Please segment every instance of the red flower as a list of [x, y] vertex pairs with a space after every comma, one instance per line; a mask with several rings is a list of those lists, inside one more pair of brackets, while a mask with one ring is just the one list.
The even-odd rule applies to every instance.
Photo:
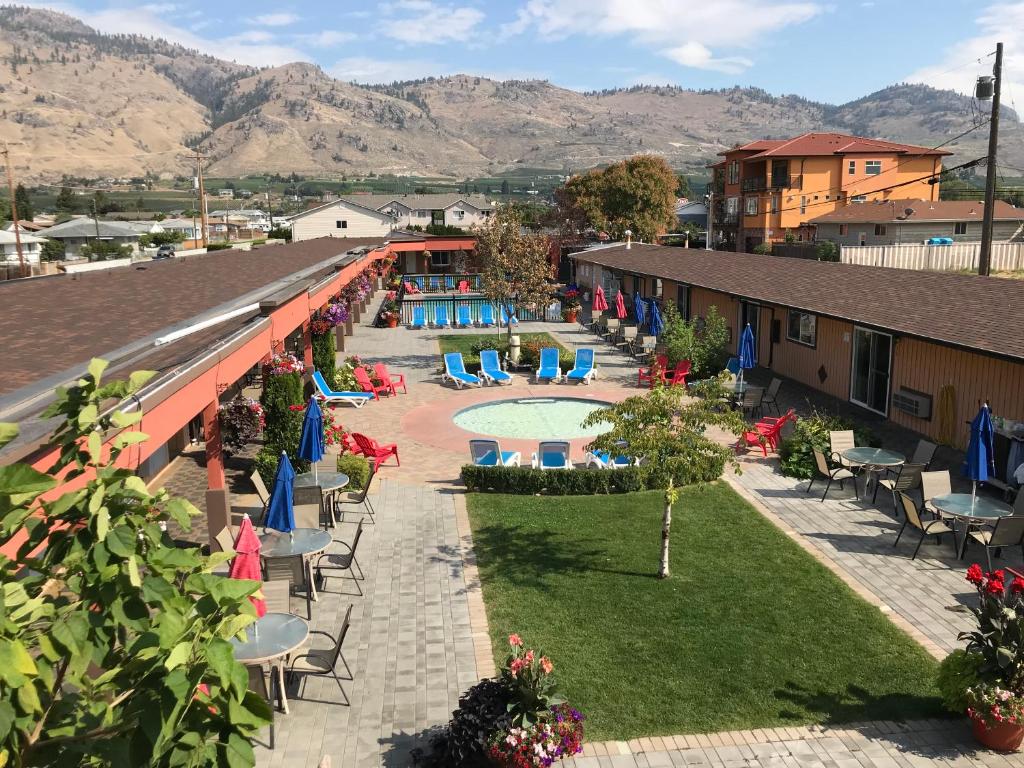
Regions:
[[995, 579], [989, 579], [985, 586], [985, 591], [992, 595], [1002, 595], [1005, 591], [1005, 585], [1003, 581]]
[[983, 580], [983, 572], [979, 564], [975, 563], [969, 567], [967, 571], [966, 580], [971, 583], [979, 586]]
[[1019, 577], [1015, 577], [1011, 583], [1010, 588], [1014, 594], [1018, 594], [1024, 591], [1024, 579]]

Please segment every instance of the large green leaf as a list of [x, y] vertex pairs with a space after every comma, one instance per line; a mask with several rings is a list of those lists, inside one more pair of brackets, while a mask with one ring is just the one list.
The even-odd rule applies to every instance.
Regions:
[[135, 532], [128, 525], [120, 525], [111, 529], [105, 541], [106, 546], [114, 555], [125, 558], [135, 553], [137, 544]]
[[10, 732], [16, 716], [13, 708], [9, 702], [5, 701], [0, 701], [0, 742], [5, 740]]
[[238, 734], [232, 733], [228, 738], [227, 744], [225, 745], [227, 762], [228, 768], [251, 768], [255, 763], [255, 757], [252, 746], [249, 741]]
[[189, 642], [181, 642], [173, 648], [165, 661], [165, 667], [169, 670], [173, 670], [187, 662], [192, 652], [192, 644]]
[[232, 673], [235, 663], [233, 649], [228, 641], [218, 638], [210, 641], [207, 647], [207, 658], [210, 666], [218, 678], [220, 685], [226, 688], [231, 685]]
[[14, 423], [0, 422], [0, 448], [16, 439], [19, 433], [19, 429], [18, 425]]
[[48, 475], [39, 471], [26, 464], [16, 463], [0, 467], [0, 494], [6, 495], [27, 494], [40, 494], [56, 486], [57, 481]]

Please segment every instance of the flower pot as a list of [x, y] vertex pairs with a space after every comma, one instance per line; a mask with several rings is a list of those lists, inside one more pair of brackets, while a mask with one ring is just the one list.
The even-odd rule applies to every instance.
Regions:
[[989, 749], [1005, 752], [1018, 751], [1024, 738], [1024, 725], [1017, 723], [1001, 723], [991, 726], [986, 725], [981, 719], [972, 718], [974, 736], [978, 742]]
[[398, 317], [389, 317], [387, 320], [387, 328], [396, 328], [398, 324]]
[[567, 310], [565, 314], [565, 321], [569, 323], [574, 323], [577, 321], [578, 311], [576, 310]]

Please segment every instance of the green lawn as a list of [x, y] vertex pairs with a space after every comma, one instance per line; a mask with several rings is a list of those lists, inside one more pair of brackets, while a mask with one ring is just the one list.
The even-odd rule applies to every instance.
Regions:
[[615, 739], [801, 724], [937, 717], [943, 713], [933, 684], [937, 664], [915, 643], [754, 510], [724, 483], [683, 489], [674, 510], [670, 580], [656, 579], [663, 494], [654, 492], [616, 496], [551, 498], [474, 494], [467, 497], [493, 645], [499, 665], [507, 655], [507, 634], [519, 631], [529, 647], [540, 647], [552, 658], [559, 681], [569, 700], [587, 715], [587, 739]]
[[[504, 329], [470, 334], [451, 334], [438, 336], [438, 341], [442, 355], [451, 352], [462, 352], [467, 371], [474, 372], [479, 369], [479, 357], [472, 352], [472, 346], [487, 338], [494, 340], [496, 344], [500, 344], [499, 351], [503, 357], [508, 332]], [[518, 333], [522, 344], [529, 341], [539, 342], [543, 346], [554, 346], [560, 348], [560, 361], [565, 365], [571, 365], [574, 354], [547, 332], [540, 333]]]

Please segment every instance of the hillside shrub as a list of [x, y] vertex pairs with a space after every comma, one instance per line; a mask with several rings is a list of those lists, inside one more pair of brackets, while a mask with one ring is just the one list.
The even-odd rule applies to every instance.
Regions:
[[813, 449], [817, 446], [827, 457], [830, 451], [829, 432], [853, 429], [857, 445], [875, 445], [875, 438], [871, 430], [838, 416], [814, 409], [809, 416], [798, 419], [792, 434], [781, 441], [779, 448], [781, 468], [784, 475], [800, 479], [809, 479], [814, 476], [815, 468]]

